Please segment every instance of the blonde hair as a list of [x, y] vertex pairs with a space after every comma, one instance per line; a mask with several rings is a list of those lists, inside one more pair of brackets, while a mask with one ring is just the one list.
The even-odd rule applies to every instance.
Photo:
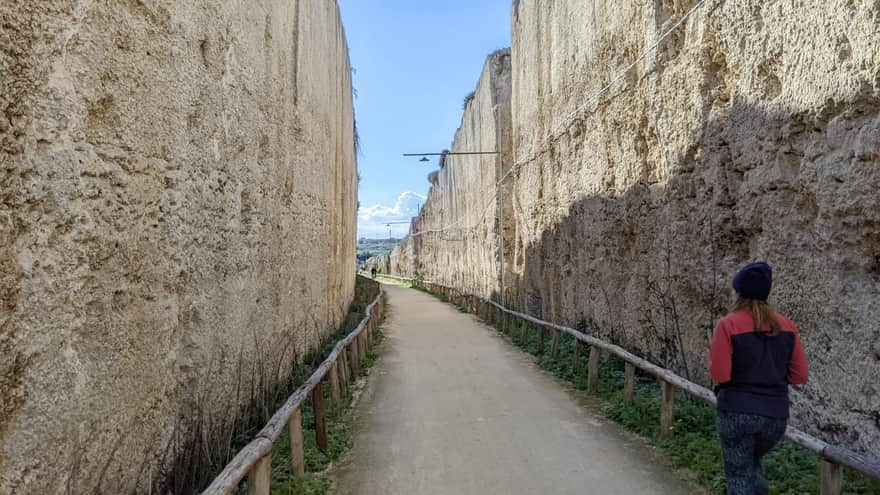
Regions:
[[781, 328], [775, 315], [775, 311], [771, 305], [765, 301], [745, 298], [740, 296], [737, 301], [735, 307], [737, 311], [745, 309], [749, 310], [753, 319], [756, 332], [762, 330], [766, 325], [770, 325], [770, 335], [776, 335], [780, 332]]

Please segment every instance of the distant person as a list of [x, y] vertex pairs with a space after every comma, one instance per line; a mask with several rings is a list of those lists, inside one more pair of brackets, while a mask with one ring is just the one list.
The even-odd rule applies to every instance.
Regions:
[[377, 273], [377, 269], [374, 265], [371, 269], [371, 275], [373, 279], [376, 279]]
[[717, 426], [723, 453], [728, 495], [769, 495], [769, 486], [763, 475], [761, 460], [784, 436], [789, 415], [788, 385], [806, 384], [808, 377], [807, 359], [794, 323], [773, 309], [767, 301], [772, 285], [772, 269], [765, 263], [752, 263], [742, 268], [733, 279], [733, 287], [739, 297], [733, 312], [718, 321], [711, 344], [709, 369], [716, 384], [717, 406]]

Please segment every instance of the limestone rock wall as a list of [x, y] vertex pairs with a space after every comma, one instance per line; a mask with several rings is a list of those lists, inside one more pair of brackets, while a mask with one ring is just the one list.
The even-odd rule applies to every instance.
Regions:
[[[552, 321], [581, 326], [702, 383], [708, 383], [704, 357], [715, 321], [731, 307], [734, 295], [729, 282], [738, 266], [753, 260], [765, 260], [775, 267], [775, 288], [770, 300], [799, 325], [811, 362], [811, 384], [793, 391], [795, 425], [835, 443], [869, 452], [880, 440], [880, 145], [880, 7], [876, 2], [723, 2], [709, 1], [600, 99], [591, 99], [697, 2], [693, 1], [521, 0], [514, 3], [512, 18], [512, 140], [517, 171], [510, 183], [513, 213], [505, 219], [506, 262], [515, 272], [503, 289], [505, 302]], [[441, 183], [424, 208], [429, 211], [460, 193]], [[476, 261], [462, 270], [482, 273], [495, 270], [495, 261]], [[423, 247], [418, 260], [451, 259], [439, 244], [427, 259]], [[447, 273], [443, 282], [466, 280], [471, 275]], [[495, 247], [490, 221], [485, 245]], [[474, 197], [495, 194], [483, 184]], [[439, 273], [440, 267], [423, 268], [426, 273]], [[462, 265], [444, 264], [452, 272]]]
[[336, 1], [256, 0], [247, 2], [140, 0], [83, 1], [0, 3], [0, 356], [0, 494], [145, 493], [174, 455], [171, 438], [181, 438], [180, 419], [202, 416], [204, 426], [222, 430], [260, 382], [288, 373], [290, 365], [341, 323], [354, 292], [356, 176], [350, 65]]
[[[498, 151], [498, 155], [445, 155], [425, 205], [411, 227], [411, 235], [401, 241], [390, 256], [390, 272], [409, 276], [421, 275], [428, 279], [488, 296], [500, 289], [500, 239], [497, 234], [503, 197], [494, 194], [494, 186], [511, 166], [510, 113], [511, 68], [509, 50], [501, 50], [488, 57], [472, 100], [467, 106], [450, 152], [487, 152]], [[512, 214], [509, 197], [506, 202], [508, 215]]]
[[384, 274], [393, 273], [390, 262], [390, 254], [386, 254], [382, 255], [374, 256], [364, 261], [362, 269], [366, 272], [370, 272], [374, 268], [375, 268]]

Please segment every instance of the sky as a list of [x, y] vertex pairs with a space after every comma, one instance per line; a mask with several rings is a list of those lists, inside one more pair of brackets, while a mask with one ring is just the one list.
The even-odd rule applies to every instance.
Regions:
[[[420, 163], [418, 158], [404, 158], [403, 153], [439, 152], [449, 147], [461, 120], [463, 100], [475, 87], [487, 56], [495, 50], [510, 47], [510, 18], [511, 0], [339, 0], [350, 51], [355, 92], [355, 110], [361, 149], [359, 157], [360, 185], [359, 194], [358, 237], [383, 238], [389, 236], [388, 221], [408, 222], [417, 212], [429, 189], [428, 174], [437, 168], [436, 158], [429, 164]], [[408, 232], [408, 225], [392, 225], [391, 236], [402, 237]]]

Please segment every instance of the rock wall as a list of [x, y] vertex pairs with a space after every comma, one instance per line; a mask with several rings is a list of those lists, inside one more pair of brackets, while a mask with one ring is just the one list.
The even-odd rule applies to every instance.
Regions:
[[2, 2], [0, 15], [0, 356], [0, 494], [147, 493], [176, 453], [172, 444], [189, 433], [181, 430], [182, 418], [222, 431], [258, 386], [289, 372], [293, 362], [339, 325], [353, 296], [357, 184], [350, 69], [346, 40], [335, 1], [257, 0], [251, 2], [139, 0], [98, 0], [85, 2]]
[[362, 270], [365, 272], [370, 272], [374, 268], [375, 268], [384, 274], [393, 273], [391, 266], [391, 259], [390, 254], [379, 255], [369, 258], [363, 263]]
[[[796, 6], [786, 2], [707, 2], [653, 52], [598, 99], [591, 99], [697, 2], [693, 1], [615, 2], [601, 0], [520, 0], [513, 5], [512, 88], [512, 137], [516, 170], [510, 184], [514, 215], [504, 217], [505, 240], [513, 251], [504, 258], [515, 274], [504, 287], [505, 302], [552, 321], [581, 326], [705, 384], [705, 355], [714, 322], [732, 306], [734, 295], [729, 285], [736, 268], [751, 260], [767, 260], [776, 270], [771, 302], [798, 324], [811, 361], [811, 384], [793, 391], [795, 425], [835, 443], [866, 451], [880, 443], [880, 199], [880, 10], [877, 2], [815, 2]], [[445, 264], [445, 281], [467, 280], [468, 272], [495, 271], [494, 261], [474, 260], [481, 265]], [[459, 218], [443, 203], [462, 193], [441, 182], [424, 209], [445, 208], [447, 225]], [[422, 250], [419, 260], [450, 259], [447, 254]], [[479, 192], [464, 186], [474, 197], [494, 196], [483, 184]], [[496, 246], [490, 217], [485, 245]], [[438, 244], [433, 250], [456, 250]]]
[[472, 100], [467, 105], [450, 152], [487, 152], [498, 151], [498, 155], [446, 155], [441, 161], [441, 168], [436, 175], [432, 174], [432, 186], [425, 205], [411, 227], [411, 235], [404, 239], [391, 254], [389, 266], [392, 273], [410, 276], [421, 275], [427, 279], [457, 287], [486, 296], [498, 292], [500, 285], [500, 255], [501, 245], [498, 230], [502, 205], [506, 206], [507, 215], [512, 216], [511, 201], [493, 193], [496, 184], [512, 166], [511, 127], [510, 117], [511, 61], [509, 50], [501, 50], [488, 57]]

